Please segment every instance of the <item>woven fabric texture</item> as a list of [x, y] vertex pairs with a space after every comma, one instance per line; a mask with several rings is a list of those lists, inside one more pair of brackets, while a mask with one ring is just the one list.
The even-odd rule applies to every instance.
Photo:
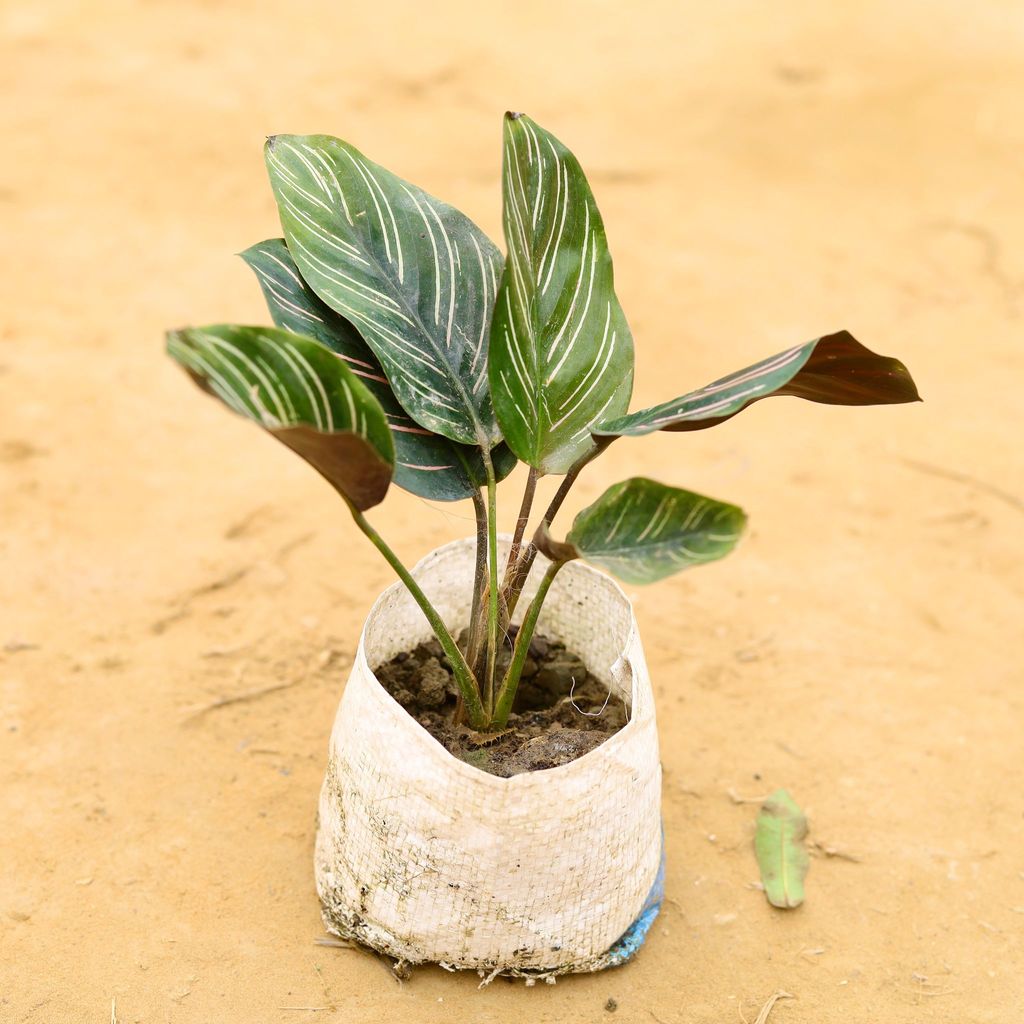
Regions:
[[[658, 873], [661, 851], [659, 754], [651, 686], [634, 616], [626, 596], [610, 578], [580, 563], [570, 563], [559, 573], [545, 603], [538, 631], [561, 640], [584, 657], [591, 672], [630, 706], [630, 722], [596, 749], [566, 766], [504, 778], [494, 777], [454, 758], [392, 699], [378, 682], [372, 669], [431, 636], [429, 625], [403, 585], [397, 583], [382, 594], [369, 614], [333, 729], [328, 768], [321, 793], [315, 861], [317, 885], [328, 929], [407, 963], [435, 962], [450, 967], [516, 974], [554, 974], [594, 970], [609, 964], [608, 953], [642, 912]], [[466, 539], [439, 548], [415, 567], [414, 574], [451, 629], [468, 622], [475, 542]], [[546, 566], [537, 564], [518, 609], [524, 609]]]

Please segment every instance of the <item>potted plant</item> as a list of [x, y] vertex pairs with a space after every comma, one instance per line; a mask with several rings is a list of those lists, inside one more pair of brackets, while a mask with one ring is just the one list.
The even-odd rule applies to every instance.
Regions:
[[[633, 584], [648, 583], [730, 552], [745, 525], [740, 508], [642, 477], [617, 483], [577, 516], [563, 537], [553, 535], [555, 517], [578, 475], [619, 437], [710, 428], [769, 396], [788, 395], [841, 406], [918, 401], [915, 385], [902, 363], [870, 352], [845, 330], [802, 344], [653, 408], [628, 413], [633, 377], [633, 339], [616, 296], [604, 225], [579, 162], [561, 142], [526, 116], [508, 113], [504, 120], [503, 217], [507, 257], [463, 214], [392, 174], [338, 138], [275, 135], [264, 150], [284, 233], [241, 254], [259, 278], [276, 327], [219, 325], [168, 332], [168, 350], [200, 386], [301, 455], [336, 489], [356, 523], [400, 577], [370, 611], [336, 721], [320, 806], [315, 872], [327, 927], [408, 963], [426, 962], [529, 977], [598, 969], [625, 960], [640, 945], [661, 901], [660, 771], [651, 688], [630, 603], [615, 583], [583, 561]], [[441, 548], [409, 571], [366, 518], [393, 484], [426, 499], [474, 503], [476, 536]], [[525, 490], [512, 536], [497, 534], [497, 487], [519, 460], [528, 466]], [[562, 478], [535, 529], [527, 533], [538, 479]]]

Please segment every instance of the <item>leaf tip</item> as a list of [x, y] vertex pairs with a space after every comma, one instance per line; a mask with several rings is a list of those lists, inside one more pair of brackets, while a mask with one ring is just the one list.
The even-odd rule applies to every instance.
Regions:
[[175, 329], [169, 329], [165, 331], [165, 342], [168, 348], [181, 344], [185, 341], [188, 328], [183, 327]]
[[506, 119], [512, 121], [516, 121], [520, 119], [525, 116], [523, 112], [510, 111], [506, 111], [505, 116]]

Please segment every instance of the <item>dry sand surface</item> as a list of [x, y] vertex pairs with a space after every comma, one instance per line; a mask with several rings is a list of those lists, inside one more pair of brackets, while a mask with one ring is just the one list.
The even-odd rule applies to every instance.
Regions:
[[[1021, 376], [1024, 371], [1024, 7], [1016, 2], [505, 4], [5, 2], [1, 8], [0, 339], [0, 1016], [5, 1023], [324, 1024], [328, 1022], [750, 1022], [775, 990], [794, 995], [771, 1009], [770, 1024], [1024, 1021], [1024, 759]], [[926, 404], [873, 410], [831, 409], [791, 400], [764, 403], [715, 431], [622, 442], [578, 486], [576, 508], [620, 476], [638, 471], [744, 504], [753, 530], [733, 558], [634, 594], [660, 703], [669, 900], [637, 962], [614, 972], [530, 988], [423, 968], [401, 985], [376, 957], [324, 946], [311, 870], [315, 804], [330, 726], [364, 613], [391, 576], [325, 485], [294, 457], [199, 394], [161, 352], [164, 327], [215, 320], [267, 321], [256, 284], [234, 253], [278, 230], [260, 155], [264, 135], [281, 131], [336, 133], [467, 212], [500, 239], [499, 118], [506, 106], [528, 111], [573, 146], [590, 174], [610, 233], [619, 290], [640, 350], [635, 402], [648, 404], [818, 334], [844, 327], [912, 366]], [[845, 855], [813, 859], [805, 906], [778, 913], [753, 886], [752, 805], [731, 801], [786, 785], [810, 814], [812, 840]], [[372, 517], [408, 561], [470, 528], [468, 507], [434, 507], [399, 493]], [[190, 716], [201, 704], [277, 685], [284, 688]]]

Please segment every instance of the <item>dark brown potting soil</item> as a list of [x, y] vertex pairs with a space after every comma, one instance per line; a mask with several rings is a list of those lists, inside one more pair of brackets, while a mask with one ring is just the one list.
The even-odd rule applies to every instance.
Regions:
[[[438, 642], [432, 639], [376, 668], [375, 675], [393, 698], [455, 757], [502, 778], [568, 763], [593, 749], [625, 725], [629, 715], [621, 699], [608, 697], [608, 690], [588, 672], [584, 662], [560, 642], [538, 636], [533, 639], [506, 730], [495, 733], [479, 733], [455, 721], [458, 691], [448, 663]], [[509, 658], [507, 651], [499, 665], [499, 679]]]

